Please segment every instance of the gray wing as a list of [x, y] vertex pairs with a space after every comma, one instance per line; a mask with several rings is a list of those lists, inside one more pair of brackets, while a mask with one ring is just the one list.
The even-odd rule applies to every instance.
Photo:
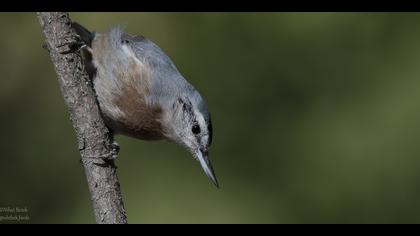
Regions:
[[162, 49], [150, 40], [145, 37], [141, 35], [137, 35], [123, 34], [121, 39], [123, 44], [127, 44], [133, 51], [138, 59], [143, 61], [146, 60], [152, 68], [153, 66], [155, 70], [164, 71], [170, 70], [173, 72], [179, 73], [176, 67], [172, 61], [165, 53]]
[[151, 88], [151, 94], [150, 98], [152, 102], [165, 106], [172, 106], [172, 104], [178, 96], [182, 96], [182, 94], [194, 90], [191, 84], [188, 83], [182, 75], [181, 75], [172, 61], [165, 53], [162, 49], [150, 40], [143, 36], [138, 35], [136, 36], [125, 34], [122, 37], [122, 43], [128, 45], [132, 50], [140, 61], [146, 61], [152, 72]]

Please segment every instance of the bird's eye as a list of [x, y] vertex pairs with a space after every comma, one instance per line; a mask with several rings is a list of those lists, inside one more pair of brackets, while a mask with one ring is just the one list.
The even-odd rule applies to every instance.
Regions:
[[200, 126], [198, 125], [194, 125], [192, 128], [192, 132], [195, 134], [199, 134], [201, 131]]

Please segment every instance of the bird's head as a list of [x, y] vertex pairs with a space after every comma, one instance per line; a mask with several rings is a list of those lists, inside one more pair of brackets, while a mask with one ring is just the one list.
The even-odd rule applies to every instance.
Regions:
[[207, 106], [197, 91], [192, 90], [192, 92], [186, 95], [185, 94], [178, 97], [174, 100], [169, 113], [166, 128], [167, 137], [168, 139], [177, 143], [184, 147], [192, 154], [195, 159], [199, 161], [205, 173], [217, 187], [219, 187], [218, 182], [214, 173], [209, 157], [209, 148], [212, 142], [212, 137], [213, 133], [211, 119]]

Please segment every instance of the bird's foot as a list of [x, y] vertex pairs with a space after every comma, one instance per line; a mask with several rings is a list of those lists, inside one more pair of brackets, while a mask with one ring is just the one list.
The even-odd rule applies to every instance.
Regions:
[[112, 147], [111, 156], [108, 158], [106, 159], [111, 160], [115, 160], [117, 159], [120, 148], [120, 146], [114, 139], [112, 145], [111, 143]]
[[67, 54], [71, 53], [78, 52], [85, 47], [86, 47], [86, 45], [83, 41], [82, 43], [80, 36], [76, 35], [71, 35], [73, 36], [63, 38], [63, 42], [60, 42], [56, 47], [57, 52], [61, 54]]

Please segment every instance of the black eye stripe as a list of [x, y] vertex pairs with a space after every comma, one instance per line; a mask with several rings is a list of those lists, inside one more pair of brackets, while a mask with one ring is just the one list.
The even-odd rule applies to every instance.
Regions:
[[207, 129], [208, 127], [209, 138], [209, 142], [208, 140], [209, 144], [208, 145], [210, 146], [212, 142], [213, 136], [213, 130], [212, 125], [211, 118], [209, 118], [208, 125]]
[[182, 106], [183, 114], [188, 117], [191, 121], [195, 123], [195, 116], [193, 111], [191, 102], [187, 99], [178, 98], [177, 100]]
[[184, 100], [182, 98], [178, 98], [178, 102], [182, 104], [182, 109], [183, 107], [184, 112], [188, 113], [192, 113], [192, 105], [190, 101], [188, 99]]

